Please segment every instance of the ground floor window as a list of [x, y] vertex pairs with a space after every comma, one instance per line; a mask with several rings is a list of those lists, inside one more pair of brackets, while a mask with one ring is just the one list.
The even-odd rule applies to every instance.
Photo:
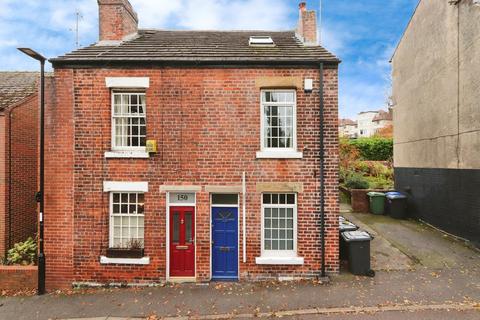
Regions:
[[296, 256], [296, 217], [297, 213], [296, 194], [292, 193], [264, 193], [262, 196], [262, 255], [281, 256]]
[[136, 192], [110, 192], [110, 239], [109, 243], [111, 248], [144, 248], [144, 194]]

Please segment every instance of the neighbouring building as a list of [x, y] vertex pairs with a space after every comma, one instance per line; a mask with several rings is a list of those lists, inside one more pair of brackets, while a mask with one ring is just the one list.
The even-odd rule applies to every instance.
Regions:
[[450, 233], [470, 240], [478, 246], [480, 242], [480, 198], [477, 193], [480, 179], [480, 35], [480, 7], [477, 1], [467, 0], [455, 1], [421, 0], [392, 58], [393, 74], [394, 132], [394, 159], [396, 188], [407, 193], [409, 197], [410, 211], [413, 217], [419, 218]]
[[[98, 43], [51, 60], [54, 68], [56, 101], [47, 109], [45, 211], [45, 247], [47, 259], [47, 288], [69, 287], [74, 283], [147, 283], [169, 281], [241, 280], [286, 277], [318, 277], [323, 261], [328, 273], [338, 273], [338, 59], [316, 43], [316, 12], [307, 10], [305, 2], [300, 4], [299, 23], [296, 31], [196, 31], [137, 30], [137, 15], [127, 0], [99, 0], [100, 36]], [[325, 170], [325, 260], [321, 260], [320, 196], [320, 109], [324, 114]]]
[[357, 136], [357, 123], [354, 121], [350, 119], [346, 118], [347, 119], [339, 119], [339, 133], [340, 137], [356, 138]]
[[39, 100], [37, 92], [38, 87], [39, 73], [31, 72], [0, 72], [0, 257], [5, 257], [9, 248], [18, 242], [24, 241], [30, 236], [34, 237], [37, 230], [37, 206], [35, 194], [38, 189], [38, 131], [38, 112]]
[[360, 112], [357, 116], [356, 122], [350, 119], [339, 119], [339, 135], [344, 137], [353, 138], [371, 137], [378, 133], [380, 129], [393, 125], [392, 111], [389, 107], [388, 111], [381, 110], [375, 111], [368, 111]]
[[379, 131], [379, 130], [393, 125], [393, 113], [391, 108], [389, 108], [389, 111], [379, 110], [377, 114], [373, 119], [372, 122], [374, 123], [375, 127], [375, 133], [376, 135]]

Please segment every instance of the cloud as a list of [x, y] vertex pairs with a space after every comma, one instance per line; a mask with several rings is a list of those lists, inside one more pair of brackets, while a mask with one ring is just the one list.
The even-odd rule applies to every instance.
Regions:
[[271, 0], [184, 0], [173, 1], [161, 0], [154, 1], [136, 0], [132, 0], [132, 4], [140, 17], [139, 21], [140, 27], [153, 28], [163, 28], [172, 27], [183, 29], [192, 29], [196, 30], [203, 29], [278, 29], [294, 28], [292, 26], [285, 26], [285, 22], [293, 7], [285, 1], [277, 1], [273, 6]]
[[[374, 0], [364, 1], [340, 0], [323, 0], [323, 8], [322, 45], [337, 55], [342, 61], [339, 78], [340, 84], [340, 115], [345, 116], [352, 116], [365, 109], [377, 109], [385, 105], [390, 83], [390, 66], [388, 62], [395, 46], [415, 7], [417, 0]], [[80, 43], [85, 46], [98, 40], [98, 7], [95, 0], [0, 0], [0, 70], [37, 70], [38, 64], [15, 50], [19, 46], [32, 47], [48, 57], [58, 56], [75, 49], [75, 10], [79, 10], [82, 16], [79, 23]], [[139, 17], [140, 28], [183, 29], [261, 29], [284, 30], [294, 28], [298, 17], [297, 8], [298, 1], [287, 0], [130, 0]], [[309, 1], [310, 7], [314, 8], [318, 1]]]

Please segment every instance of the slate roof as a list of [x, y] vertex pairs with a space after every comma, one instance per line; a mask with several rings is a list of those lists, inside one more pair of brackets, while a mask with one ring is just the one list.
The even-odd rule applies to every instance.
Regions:
[[0, 72], [0, 111], [22, 100], [36, 92], [37, 88], [37, 82], [39, 78], [39, 72]]
[[[97, 63], [120, 62], [150, 62], [164, 63], [168, 62], [213, 63], [292, 63], [311, 62], [340, 63], [339, 59], [321, 46], [305, 46], [296, 36], [294, 31], [177, 31], [155, 30], [139, 30], [138, 34], [134, 39], [117, 44], [103, 45], [94, 44], [50, 60], [54, 65], [64, 63], [79, 64], [91, 62]], [[249, 36], [271, 36], [276, 46], [249, 46]]]

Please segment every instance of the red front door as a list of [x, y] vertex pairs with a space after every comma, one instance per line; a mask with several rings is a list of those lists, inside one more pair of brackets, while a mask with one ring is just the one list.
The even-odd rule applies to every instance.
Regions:
[[175, 277], [195, 277], [195, 268], [194, 221], [195, 221], [194, 216], [195, 211], [194, 207], [170, 207], [170, 276]]

